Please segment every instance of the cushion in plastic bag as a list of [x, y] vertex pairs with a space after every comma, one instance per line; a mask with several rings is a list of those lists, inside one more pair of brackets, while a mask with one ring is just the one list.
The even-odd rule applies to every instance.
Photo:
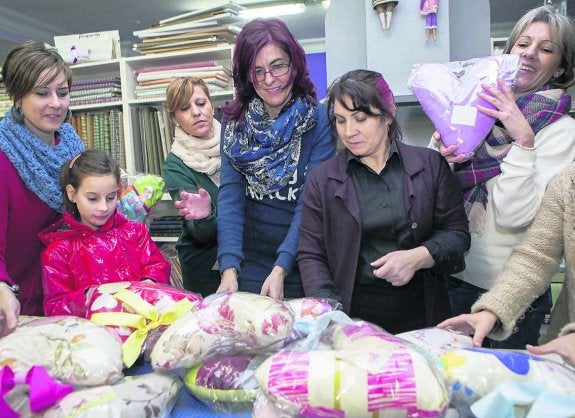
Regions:
[[290, 335], [293, 325], [293, 315], [290, 308], [284, 303], [265, 296], [242, 292], [226, 292], [210, 295], [201, 302], [198, 308], [182, 316], [160, 336], [151, 353], [151, 362], [154, 370], [168, 370], [193, 367], [212, 357], [233, 355], [256, 352], [282, 342]]
[[122, 378], [122, 354], [121, 339], [109, 333], [105, 327], [85, 319], [72, 316], [56, 316], [33, 320], [19, 327], [12, 333], [0, 339], [0, 366], [9, 365], [15, 373], [26, 373], [34, 365], [43, 366], [51, 376], [64, 383], [76, 386], [94, 386], [112, 383]]
[[483, 114], [476, 109], [478, 105], [493, 109], [492, 105], [479, 97], [476, 93], [483, 90], [480, 84], [484, 83], [497, 86], [497, 77], [501, 78], [507, 86], [512, 87], [517, 74], [518, 56], [505, 54], [463, 61], [451, 62], [447, 64], [433, 63], [417, 64], [412, 71], [408, 80], [408, 86], [413, 92], [419, 101], [424, 111], [430, 119], [441, 136], [444, 146], [459, 145], [454, 154], [469, 154], [479, 147], [496, 121], [493, 117]]

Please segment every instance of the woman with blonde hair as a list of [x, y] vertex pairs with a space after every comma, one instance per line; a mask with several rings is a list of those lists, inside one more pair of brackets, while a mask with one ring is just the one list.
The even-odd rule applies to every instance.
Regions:
[[176, 246], [181, 267], [184, 287], [188, 290], [199, 293], [205, 296], [216, 291], [220, 282], [219, 270], [216, 263], [217, 243], [216, 204], [220, 179], [220, 124], [214, 117], [214, 109], [208, 88], [203, 80], [193, 77], [174, 79], [167, 88], [165, 105], [175, 125], [174, 138], [171, 150], [163, 165], [163, 176], [170, 194], [183, 217], [182, 231]]

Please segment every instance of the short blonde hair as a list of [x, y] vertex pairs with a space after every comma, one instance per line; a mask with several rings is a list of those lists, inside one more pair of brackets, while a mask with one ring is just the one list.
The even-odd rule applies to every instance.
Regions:
[[210, 102], [212, 102], [208, 87], [202, 79], [195, 77], [181, 77], [173, 80], [168, 86], [166, 90], [166, 98], [165, 107], [171, 118], [173, 118], [177, 110], [182, 108], [187, 103], [188, 103], [193, 94], [194, 89], [197, 85], [203, 90]]

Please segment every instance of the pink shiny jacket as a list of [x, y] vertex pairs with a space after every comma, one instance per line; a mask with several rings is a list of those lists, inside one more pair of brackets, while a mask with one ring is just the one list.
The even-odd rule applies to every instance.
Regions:
[[39, 237], [46, 246], [41, 258], [42, 268], [42, 279], [44, 294], [44, 311], [46, 316], [59, 315], [74, 315], [84, 317], [86, 312], [85, 301], [85, 292], [90, 286], [113, 282], [151, 279], [158, 283], [169, 284], [170, 266], [152, 240], [145, 224], [128, 220], [117, 211], [100, 229], [94, 230], [76, 220], [71, 214], [65, 213], [62, 220], [55, 223], [40, 233]]

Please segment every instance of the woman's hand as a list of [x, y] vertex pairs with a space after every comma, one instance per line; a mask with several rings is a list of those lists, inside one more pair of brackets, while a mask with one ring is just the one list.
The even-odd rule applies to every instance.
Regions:
[[427, 248], [422, 246], [409, 250], [402, 250], [389, 253], [369, 264], [376, 269], [373, 272], [375, 277], [385, 280], [394, 286], [402, 286], [408, 283], [412, 278], [416, 271], [425, 268], [429, 268], [434, 265], [434, 261]]
[[478, 110], [483, 113], [499, 120], [503, 125], [516, 144], [520, 145], [527, 148], [533, 148], [535, 135], [529, 123], [516, 104], [516, 99], [510, 88], [499, 78], [497, 82], [499, 89], [492, 85], [488, 84], [482, 84], [483, 91], [477, 93], [479, 97], [492, 105], [496, 109], [492, 109], [480, 105], [476, 106]]
[[472, 340], [475, 347], [481, 347], [485, 336], [492, 330], [498, 319], [494, 313], [488, 310], [484, 310], [479, 312], [471, 314], [463, 314], [446, 320], [437, 325], [438, 328], [443, 328], [473, 336]]
[[198, 195], [184, 191], [180, 192], [180, 200], [176, 200], [174, 203], [176, 208], [179, 209], [179, 214], [187, 220], [194, 220], [207, 218], [211, 212], [211, 198], [208, 192], [204, 189], [200, 187]]
[[287, 271], [283, 268], [279, 266], [274, 266], [270, 274], [263, 283], [260, 294], [265, 296], [269, 296], [277, 300], [283, 300], [284, 296], [283, 283], [284, 279], [287, 275]]
[[535, 355], [556, 354], [560, 355], [564, 360], [572, 366], [575, 367], [575, 333], [569, 333], [552, 340], [545, 344], [540, 346], [533, 346], [528, 344], [526, 347], [529, 352]]
[[222, 274], [221, 278], [221, 282], [216, 292], [229, 292], [227, 291], [235, 292], [238, 290], [238, 286], [237, 273], [235, 269], [231, 268], [225, 270]]
[[473, 157], [473, 153], [468, 154], [464, 154], [454, 155], [455, 151], [458, 149], [458, 145], [456, 144], [446, 147], [443, 143], [440, 136], [439, 132], [435, 131], [432, 136], [437, 144], [439, 151], [443, 157], [445, 157], [446, 161], [451, 164], [456, 163], [461, 163], [466, 161]]
[[2, 337], [9, 334], [15, 330], [18, 324], [18, 319], [20, 312], [20, 304], [12, 290], [4, 285], [5, 286], [0, 286], [0, 337]]

